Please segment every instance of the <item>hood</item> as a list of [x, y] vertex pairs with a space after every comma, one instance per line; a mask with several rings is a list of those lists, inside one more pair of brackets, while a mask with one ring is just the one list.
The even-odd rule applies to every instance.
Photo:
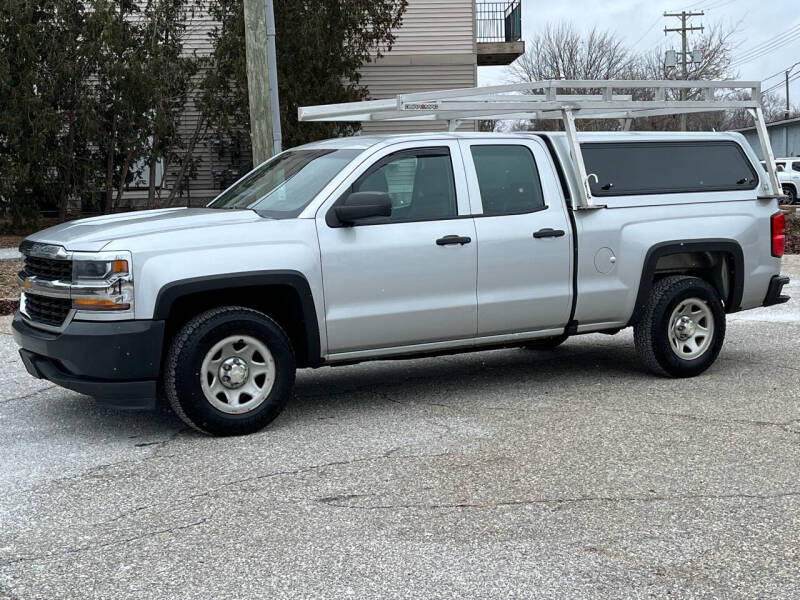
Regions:
[[112, 240], [124, 238], [133, 238], [150, 234], [191, 229], [196, 230], [204, 228], [255, 222], [265, 220], [253, 211], [248, 209], [236, 210], [200, 208], [168, 208], [93, 217], [64, 223], [41, 231], [29, 236], [30, 241], [61, 245], [69, 250], [84, 251], [99, 251]]

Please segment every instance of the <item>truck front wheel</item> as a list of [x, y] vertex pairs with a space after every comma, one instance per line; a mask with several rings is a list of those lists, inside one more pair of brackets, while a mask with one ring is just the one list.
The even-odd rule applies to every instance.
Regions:
[[263, 313], [244, 307], [220, 307], [201, 313], [182, 327], [174, 337], [165, 362], [163, 384], [165, 394], [174, 412], [187, 424], [204, 433], [221, 436], [247, 434], [259, 430], [276, 418], [291, 397], [295, 376], [295, 358], [289, 338], [277, 323]]
[[651, 291], [647, 304], [634, 328], [634, 339], [636, 348], [648, 368], [654, 372], [675, 377], [691, 377], [703, 372], [713, 364], [723, 344], [725, 333], [725, 314], [721, 299], [715, 288], [701, 278], [682, 276], [669, 276], [657, 282]]

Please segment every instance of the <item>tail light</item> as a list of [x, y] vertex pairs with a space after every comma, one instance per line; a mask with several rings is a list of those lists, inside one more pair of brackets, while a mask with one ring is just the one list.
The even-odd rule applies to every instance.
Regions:
[[784, 213], [780, 212], [771, 216], [771, 254], [775, 257], [781, 257], [784, 255], [785, 245], [785, 239], [786, 219]]

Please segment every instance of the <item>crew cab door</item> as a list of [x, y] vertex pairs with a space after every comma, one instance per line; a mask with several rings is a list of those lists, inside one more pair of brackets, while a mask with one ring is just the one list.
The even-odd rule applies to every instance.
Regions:
[[549, 153], [540, 139], [466, 139], [461, 142], [478, 242], [478, 336], [485, 336], [540, 331], [563, 330], [570, 318], [572, 301], [572, 270], [573, 235], [562, 190]]
[[[477, 326], [476, 281], [477, 271], [477, 247], [458, 142], [443, 140], [396, 144], [382, 150], [365, 161], [317, 213], [317, 227], [321, 254], [328, 346], [328, 354], [353, 353], [475, 337]], [[392, 202], [391, 217], [376, 217], [347, 226], [336, 223], [334, 207], [350, 192], [388, 192]]]

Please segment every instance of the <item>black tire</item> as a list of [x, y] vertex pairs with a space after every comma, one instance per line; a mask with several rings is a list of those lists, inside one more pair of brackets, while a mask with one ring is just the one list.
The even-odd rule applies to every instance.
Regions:
[[[204, 433], [217, 436], [244, 435], [260, 430], [276, 418], [290, 399], [294, 385], [296, 366], [294, 353], [289, 338], [276, 322], [264, 314], [245, 307], [230, 306], [212, 309], [196, 316], [180, 329], [173, 339], [165, 361], [163, 380], [164, 392], [172, 409], [185, 423]], [[275, 367], [275, 378], [271, 389], [262, 403], [248, 412], [240, 414], [229, 414], [213, 406], [203, 391], [200, 376], [201, 366], [206, 355], [214, 345], [230, 336], [245, 335], [254, 338], [264, 344], [272, 355]]]
[[[647, 303], [638, 321], [634, 326], [634, 338], [635, 346], [647, 368], [658, 374], [676, 377], [690, 377], [698, 375], [710, 367], [716, 359], [724, 342], [726, 321], [722, 302], [715, 288], [701, 278], [682, 276], [669, 276], [657, 282], [652, 289]], [[711, 312], [714, 327], [711, 339], [702, 354], [690, 360], [679, 356], [670, 343], [669, 336], [670, 320], [673, 312], [680, 303], [691, 298], [696, 298], [704, 302]]]
[[786, 200], [786, 204], [793, 205], [797, 203], [797, 195], [796, 191], [794, 187], [790, 185], [784, 185], [782, 187], [784, 194], [789, 198]]
[[530, 350], [542, 351], [553, 350], [565, 342], [569, 336], [561, 334], [563, 335], [534, 340], [524, 344], [523, 348]]

